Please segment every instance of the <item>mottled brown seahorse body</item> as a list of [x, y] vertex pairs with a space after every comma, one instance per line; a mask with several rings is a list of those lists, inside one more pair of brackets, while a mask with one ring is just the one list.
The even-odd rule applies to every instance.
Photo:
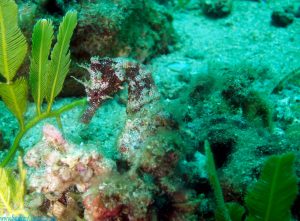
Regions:
[[[90, 80], [84, 84], [86, 88], [86, 92], [88, 97], [89, 106], [82, 118], [83, 122], [88, 123], [96, 111], [106, 99], [110, 98], [123, 88], [123, 84], [127, 83], [128, 87], [127, 118], [123, 131], [119, 138], [118, 145], [119, 150], [125, 160], [135, 167], [142, 167], [148, 171], [152, 171], [156, 169], [166, 154], [171, 154], [172, 148], [165, 138], [159, 140], [159, 136], [163, 131], [164, 135], [170, 128], [174, 127], [174, 125], [166, 113], [162, 109], [159, 92], [157, 90], [150, 72], [142, 65], [134, 61], [120, 58], [92, 58], [90, 66], [87, 69], [90, 75]], [[172, 160], [174, 160], [174, 153], [172, 153]]]

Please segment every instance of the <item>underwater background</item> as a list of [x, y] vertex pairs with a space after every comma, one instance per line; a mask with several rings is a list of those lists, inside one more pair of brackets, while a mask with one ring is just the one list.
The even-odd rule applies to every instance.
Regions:
[[39, 220], [86, 221], [209, 221], [214, 220], [223, 221], [279, 221], [300, 220], [300, 196], [299, 192], [300, 156], [300, 1], [295, 0], [41, 0], [0, 0], [0, 163], [0, 217], [23, 216]]

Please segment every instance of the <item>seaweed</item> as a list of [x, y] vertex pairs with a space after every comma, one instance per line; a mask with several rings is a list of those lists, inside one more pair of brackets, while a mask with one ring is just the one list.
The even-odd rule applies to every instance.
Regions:
[[190, 2], [190, 0], [178, 0], [176, 6], [177, 9], [184, 9]]
[[254, 221], [258, 220], [271, 221], [285, 221], [291, 220], [291, 214], [290, 209], [295, 199], [298, 192], [297, 183], [297, 178], [294, 169], [295, 154], [291, 153], [288, 153], [277, 156], [271, 156], [266, 162], [264, 166], [258, 182], [254, 184], [254, 186], [249, 188], [245, 201], [249, 212], [249, 214], [246, 221]]
[[[17, 4], [12, 0], [2, 0], [0, 4], [0, 72], [5, 81], [0, 83], [0, 95], [5, 104], [18, 120], [19, 124], [19, 131], [13, 143], [4, 159], [1, 163], [0, 166], [6, 166], [12, 159], [19, 147], [19, 143], [26, 132], [42, 120], [53, 117], [57, 119], [59, 125], [61, 125], [60, 116], [62, 113], [86, 102], [85, 99], [73, 102], [56, 110], [52, 110], [52, 106], [55, 98], [62, 89], [63, 83], [68, 72], [71, 61], [69, 47], [72, 35], [77, 23], [77, 11], [68, 11], [60, 25], [57, 40], [52, 51], [50, 62], [48, 59], [52, 42], [53, 30], [52, 22], [44, 19], [38, 21], [34, 28], [32, 39], [32, 51], [29, 82], [31, 87], [31, 91], [35, 102], [37, 111], [35, 116], [27, 122], [25, 122], [24, 115], [26, 111], [27, 107], [28, 83], [26, 77], [20, 77], [16, 78], [16, 73], [22, 64], [27, 52], [27, 44], [25, 38], [20, 30], [18, 26]], [[46, 110], [42, 110], [43, 100], [46, 99], [48, 105]]]
[[223, 195], [221, 186], [218, 178], [214, 160], [212, 152], [209, 144], [208, 141], [205, 141], [205, 152], [207, 159], [207, 169], [209, 180], [213, 188], [215, 196], [216, 201], [216, 205], [215, 216], [216, 221], [235, 221], [242, 220], [242, 217], [245, 212], [245, 210], [242, 206], [237, 203], [225, 203], [224, 197]]
[[278, 79], [278, 83], [277, 81], [273, 88], [271, 92], [271, 94], [276, 93], [277, 93], [283, 89], [290, 80], [294, 78], [299, 76], [300, 74], [300, 67], [297, 68], [288, 73], [282, 77]]
[[0, 216], [7, 215], [20, 216], [20, 215], [24, 216], [28, 216], [29, 215], [25, 209], [24, 205], [25, 187], [25, 182], [26, 172], [23, 166], [22, 160], [19, 156], [18, 162], [19, 172], [19, 176], [17, 179], [15, 174], [11, 169], [7, 168], [0, 168]]
[[[295, 154], [293, 153], [286, 153], [284, 154], [271, 156], [266, 161], [264, 165], [259, 179], [253, 186], [248, 189], [245, 199], [245, 203], [248, 213], [245, 221], [286, 221], [291, 220], [291, 207], [298, 193], [297, 180], [294, 168]], [[235, 202], [225, 203], [220, 183], [218, 179], [213, 157], [208, 141], [205, 141], [205, 151], [207, 158], [207, 170], [210, 182], [213, 188], [216, 200], [216, 209], [215, 216], [217, 221], [243, 220], [243, 218], [245, 211], [242, 206]]]

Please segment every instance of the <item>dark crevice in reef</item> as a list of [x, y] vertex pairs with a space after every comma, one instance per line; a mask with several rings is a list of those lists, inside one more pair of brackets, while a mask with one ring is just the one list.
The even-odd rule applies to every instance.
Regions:
[[44, 6], [44, 10], [48, 13], [54, 15], [54, 14], [63, 15], [64, 13], [63, 9], [61, 7], [56, 0], [49, 0], [45, 2], [43, 6]]
[[153, 206], [156, 208], [157, 212], [157, 218], [158, 216], [160, 221], [165, 221], [170, 220], [171, 215], [174, 210], [171, 203], [170, 204], [171, 198], [166, 194], [159, 196], [156, 198]]
[[[215, 139], [217, 140], [212, 140], [211, 147], [212, 151], [214, 155], [216, 167], [219, 168], [223, 167], [226, 163], [230, 154], [232, 151], [235, 144], [235, 140], [233, 139], [219, 140]], [[220, 134], [222, 134], [221, 131]], [[211, 138], [210, 135], [209, 137]]]

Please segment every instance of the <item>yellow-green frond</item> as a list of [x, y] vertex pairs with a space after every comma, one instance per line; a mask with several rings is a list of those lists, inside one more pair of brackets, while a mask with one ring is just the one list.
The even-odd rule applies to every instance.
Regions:
[[27, 82], [25, 78], [19, 78], [13, 83], [9, 84], [1, 83], [0, 86], [0, 95], [6, 105], [10, 110], [16, 117], [20, 123], [20, 127], [23, 128], [24, 126], [24, 120], [23, 116], [26, 110], [27, 106], [27, 99], [28, 87]]
[[16, 3], [12, 0], [1, 0], [0, 3], [0, 72], [9, 83], [12, 80], [23, 61], [27, 51], [27, 44], [24, 36], [21, 32], [18, 26], [18, 20], [17, 13], [18, 11]]
[[19, 175], [17, 176], [11, 169], [7, 168], [0, 167], [0, 216], [6, 215], [6, 216], [10, 215], [19, 216], [21, 215], [26, 216], [28, 215], [24, 208], [25, 185], [25, 180], [26, 172], [24, 168], [23, 167], [21, 158], [19, 156]]
[[26, 180], [26, 171], [23, 166], [23, 162], [21, 157], [19, 157], [18, 160], [19, 174], [19, 178], [16, 186], [16, 190], [15, 199], [20, 199], [18, 203], [18, 205], [19, 209], [23, 210], [24, 208], [24, 199], [26, 192], [25, 184]]
[[[15, 189], [15, 183], [10, 181], [13, 179], [11, 179], [12, 175], [11, 176], [12, 171], [8, 169], [0, 167], [0, 182], [1, 180], [0, 187], [0, 215], [4, 215], [6, 213], [11, 213], [12, 209], [13, 209], [11, 205], [11, 189]], [[9, 185], [12, 188], [8, 188]]]
[[45, 96], [45, 92], [47, 87], [47, 78], [49, 63], [49, 57], [53, 36], [53, 26], [51, 21], [44, 19], [38, 21], [34, 27], [32, 37], [32, 50], [31, 55], [30, 76], [29, 81], [33, 97], [36, 104], [38, 114], [42, 113], [40, 109]]
[[58, 34], [57, 41], [51, 54], [51, 58], [48, 77], [48, 87], [46, 91], [46, 98], [48, 102], [48, 111], [50, 111], [53, 102], [55, 97], [59, 94], [62, 89], [64, 81], [69, 70], [70, 63], [71, 61], [69, 48], [70, 42], [72, 35], [77, 23], [77, 11], [69, 11], [65, 16], [61, 24], [60, 25]]

